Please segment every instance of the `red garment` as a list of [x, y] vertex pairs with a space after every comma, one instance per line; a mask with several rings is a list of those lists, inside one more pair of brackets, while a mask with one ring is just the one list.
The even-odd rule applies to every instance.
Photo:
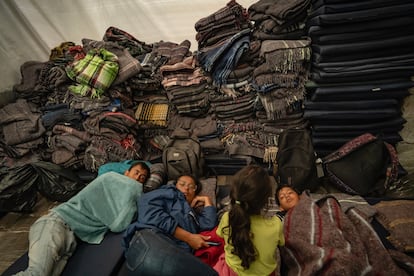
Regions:
[[200, 232], [200, 234], [206, 236], [210, 236], [210, 237], [209, 241], [214, 242], [220, 242], [220, 245], [214, 246], [204, 247], [200, 249], [196, 250], [194, 255], [199, 258], [205, 263], [212, 267], [215, 265], [218, 260], [219, 256], [224, 253], [224, 239], [220, 237], [216, 234], [216, 231], [217, 227], [215, 227], [215, 228], [209, 231], [204, 231]]
[[229, 267], [225, 261], [225, 256], [224, 252], [223, 252], [216, 263], [213, 268], [217, 271], [220, 276], [237, 276], [237, 274]]
[[[225, 253], [223, 252], [219, 257], [219, 258], [213, 268], [217, 271], [220, 276], [237, 276], [237, 272], [236, 274], [227, 264], [225, 260]], [[268, 276], [276, 276], [276, 271], [274, 271]]]

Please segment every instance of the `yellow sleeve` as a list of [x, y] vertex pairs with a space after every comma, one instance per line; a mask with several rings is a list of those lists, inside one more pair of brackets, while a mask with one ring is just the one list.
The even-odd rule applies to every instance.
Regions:
[[217, 228], [216, 233], [219, 237], [224, 238], [223, 228], [229, 225], [228, 220], [228, 212], [225, 212], [222, 216], [220, 220], [219, 224]]

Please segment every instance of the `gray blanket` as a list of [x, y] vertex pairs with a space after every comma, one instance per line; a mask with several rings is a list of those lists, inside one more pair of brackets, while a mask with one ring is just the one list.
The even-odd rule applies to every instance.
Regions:
[[349, 208], [344, 212], [336, 198], [328, 195], [317, 200], [312, 199], [305, 191], [301, 196], [299, 204], [287, 213], [284, 220], [285, 247], [281, 248], [281, 255], [288, 268], [288, 275], [409, 275], [398, 267], [382, 244], [379, 238], [365, 217], [364, 213], [353, 207]]

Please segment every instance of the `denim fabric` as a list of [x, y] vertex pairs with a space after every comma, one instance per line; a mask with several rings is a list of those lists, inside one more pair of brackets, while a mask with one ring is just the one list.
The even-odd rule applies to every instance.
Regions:
[[50, 212], [50, 213], [40, 218], [31, 226], [29, 234], [29, 264], [27, 270], [15, 274], [21, 276], [27, 275], [46, 276], [60, 276], [69, 258], [75, 250], [77, 245], [75, 236], [67, 224], [54, 212]]
[[142, 276], [147, 275], [161, 275], [165, 276], [188, 275], [195, 275], [199, 276], [208, 275], [219, 275], [213, 269], [192, 254], [181, 249], [171, 240], [162, 234], [150, 229], [145, 229], [136, 232], [126, 253], [126, 260], [121, 271], [128, 275], [138, 275]]

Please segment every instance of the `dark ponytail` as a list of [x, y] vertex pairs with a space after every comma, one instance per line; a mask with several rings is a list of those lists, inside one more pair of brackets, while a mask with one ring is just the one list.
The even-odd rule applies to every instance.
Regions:
[[255, 215], [260, 215], [263, 208], [267, 206], [268, 199], [272, 194], [272, 183], [267, 171], [263, 168], [257, 165], [248, 165], [235, 174], [233, 180], [230, 193], [231, 203], [231, 208], [229, 212], [229, 243], [233, 245], [234, 249], [232, 253], [238, 256], [242, 260], [241, 264], [246, 270], [257, 257], [257, 251], [252, 241], [251, 224], [250, 216]]

